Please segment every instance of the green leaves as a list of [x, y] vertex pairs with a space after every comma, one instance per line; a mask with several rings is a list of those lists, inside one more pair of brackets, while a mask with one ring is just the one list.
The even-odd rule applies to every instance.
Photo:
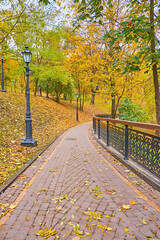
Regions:
[[141, 121], [146, 119], [146, 116], [144, 112], [142, 112], [142, 110], [141, 106], [136, 103], [132, 102], [129, 98], [125, 97], [124, 100], [121, 101], [119, 106], [118, 108], [120, 115], [120, 119], [124, 120], [135, 121]]
[[[44, 3], [46, 5], [50, 4], [50, 1], [48, 0], [39, 0], [39, 1]], [[54, 0], [54, 1], [55, 1], [56, 0]]]

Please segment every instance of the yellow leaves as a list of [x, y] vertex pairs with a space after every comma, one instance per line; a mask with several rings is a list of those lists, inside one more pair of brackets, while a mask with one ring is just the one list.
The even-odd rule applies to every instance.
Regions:
[[135, 205], [137, 203], [135, 201], [131, 201], [129, 202], [131, 205]]
[[145, 220], [143, 218], [141, 222], [145, 225], [147, 224]]
[[62, 195], [58, 198], [51, 198], [51, 200], [55, 201], [53, 202], [57, 204], [62, 202], [64, 199], [68, 199], [68, 195], [66, 194], [67, 195]]
[[121, 211], [125, 212], [127, 210], [131, 209], [131, 205], [136, 205], [136, 202], [134, 201], [129, 201], [129, 204], [123, 204], [121, 208], [118, 210]]
[[142, 182], [138, 181], [132, 181], [133, 184], [134, 182], [134, 184], [139, 186], [143, 184]]
[[27, 216], [26, 219], [28, 222], [30, 220]]
[[80, 231], [80, 225], [78, 224], [74, 225], [72, 225], [73, 227], [74, 233], [79, 236], [83, 236], [84, 235], [84, 231]]
[[[105, 230], [106, 230], [111, 231], [112, 229], [113, 228], [108, 228], [108, 226], [106, 225], [100, 225], [98, 221], [97, 226], [97, 227], [101, 229], [102, 231]], [[109, 229], [110, 230], [108, 230], [108, 229]]]
[[9, 206], [9, 209], [13, 209], [17, 207], [18, 203], [18, 202], [14, 203]]
[[0, 214], [0, 218], [4, 217], [7, 213], [9, 213], [13, 212], [13, 210], [17, 207], [18, 203], [19, 202], [15, 202], [11, 204], [7, 203], [0, 203], [1, 209], [4, 210], [6, 211], [4, 211]]
[[45, 188], [38, 190], [38, 192], [46, 192], [47, 190], [48, 189], [43, 189]]
[[122, 207], [123, 209], [127, 210], [131, 208], [131, 206], [129, 205], [123, 204]]
[[158, 197], [154, 196], [151, 197], [154, 199], [158, 199]]
[[17, 178], [21, 179], [25, 179], [26, 178], [25, 174], [22, 174]]
[[126, 212], [124, 211], [131, 209], [131, 206], [128, 204], [123, 204], [121, 208], [119, 208], [119, 212], [120, 211]]
[[90, 223], [94, 218], [94, 220], [98, 220], [102, 218], [102, 215], [100, 213], [92, 212], [82, 212], [82, 214], [87, 215], [90, 217], [86, 217], [86, 221], [87, 219]]
[[146, 201], [148, 199], [144, 196], [137, 196], [136, 198], [142, 199]]
[[89, 186], [89, 181], [86, 181], [85, 184], [87, 186]]
[[1, 208], [2, 210], [9, 206], [9, 203], [0, 203]]
[[87, 152], [86, 151], [85, 155], [89, 155], [91, 153]]
[[[24, 148], [20, 146], [20, 138], [25, 136], [25, 119], [21, 116], [25, 116], [26, 106], [26, 101], [25, 94], [18, 94], [20, 93], [12, 94], [8, 92], [4, 95], [0, 95], [0, 104], [3, 109], [2, 113], [2, 117], [0, 119], [0, 126], [2, 126], [2, 133], [0, 136], [0, 142], [5, 143], [1, 146], [0, 153], [0, 159], [3, 161], [0, 161], [0, 185], [4, 182], [20, 168], [30, 160], [30, 155], [35, 155], [47, 144], [54, 138], [69, 127], [77, 124], [75, 118], [75, 108], [67, 103], [63, 104], [58, 104], [50, 99], [41, 98], [37, 99], [31, 95], [31, 106], [34, 110], [32, 114], [34, 129], [34, 139], [38, 140], [38, 145], [34, 148]], [[87, 121], [91, 120], [91, 117], [84, 112], [82, 114], [80, 111], [79, 115], [81, 123]], [[25, 178], [25, 175], [20, 175], [19, 179]], [[41, 161], [41, 156], [38, 156], [38, 161]], [[36, 123], [34, 126], [34, 121]]]
[[125, 232], [129, 232], [129, 229], [127, 228], [125, 228]]
[[47, 239], [47, 238], [57, 234], [57, 231], [56, 230], [51, 228], [49, 229], [45, 228], [44, 230], [39, 230], [36, 234], [36, 235], [41, 236], [45, 239]]
[[108, 226], [107, 231], [111, 231], [113, 229], [109, 227]]

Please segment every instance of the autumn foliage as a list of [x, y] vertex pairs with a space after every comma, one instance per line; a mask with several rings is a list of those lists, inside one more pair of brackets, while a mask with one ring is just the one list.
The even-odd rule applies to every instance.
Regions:
[[[33, 137], [37, 140], [38, 144], [36, 147], [32, 148], [22, 147], [20, 144], [25, 136], [25, 122], [26, 102], [24, 94], [20, 94], [0, 93], [0, 112], [1, 114], [0, 123], [1, 128], [0, 137], [0, 185], [5, 181], [14, 173], [19, 169], [33, 156], [56, 137], [65, 130], [72, 126], [77, 125], [76, 116], [76, 108], [68, 104], [59, 104], [50, 99], [42, 97], [35, 97], [31, 95], [31, 109], [33, 128]], [[91, 120], [91, 116], [88, 114], [83, 112], [79, 112], [79, 119], [81, 123]]]

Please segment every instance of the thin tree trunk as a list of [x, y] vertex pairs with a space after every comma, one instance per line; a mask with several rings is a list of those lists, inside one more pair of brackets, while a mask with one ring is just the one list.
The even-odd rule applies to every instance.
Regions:
[[151, 36], [151, 45], [152, 61], [152, 67], [153, 77], [155, 93], [155, 97], [156, 113], [157, 123], [160, 124], [160, 101], [159, 84], [158, 79], [157, 64], [156, 59], [155, 61], [153, 54], [154, 56], [155, 50], [155, 39], [154, 22], [154, 0], [150, 0], [150, 20], [151, 28], [150, 26]]
[[112, 101], [111, 110], [111, 118], [114, 118], [115, 120], [116, 112], [116, 107], [115, 92], [115, 83], [113, 79], [111, 79], [111, 97]]
[[92, 87], [91, 92], [92, 96], [91, 97], [91, 104], [94, 105], [95, 103], [95, 93]]
[[38, 79], [35, 79], [35, 90], [34, 95], [35, 97], [37, 93], [38, 83]]
[[111, 118], [114, 118], [115, 120], [116, 112], [115, 111], [116, 107], [115, 96], [112, 96], [112, 104], [111, 108], [112, 106], [111, 111]]
[[40, 96], [42, 96], [42, 91], [40, 87]]

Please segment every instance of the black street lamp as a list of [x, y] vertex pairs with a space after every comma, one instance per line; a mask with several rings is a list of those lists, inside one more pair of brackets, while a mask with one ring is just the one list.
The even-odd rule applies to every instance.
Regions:
[[26, 121], [25, 119], [26, 125], [26, 139], [23, 141], [21, 143], [22, 146], [31, 147], [31, 146], [33, 147], [37, 145], [37, 141], [32, 138], [32, 122], [30, 108], [30, 98], [29, 81], [29, 74], [30, 68], [29, 70], [29, 65], [31, 58], [32, 53], [29, 51], [27, 46], [26, 45], [26, 49], [22, 52], [24, 60], [27, 65], [25, 68], [26, 68], [27, 83], [26, 86], [26, 108], [27, 106], [26, 113]]
[[78, 118], [78, 99], [79, 95], [80, 94], [76, 93], [77, 101], [77, 107], [76, 116], [76, 120], [79, 121]]
[[6, 90], [4, 90], [4, 82], [3, 69], [3, 55], [1, 56], [2, 68], [2, 89], [0, 91], [2, 92], [6, 92]]

